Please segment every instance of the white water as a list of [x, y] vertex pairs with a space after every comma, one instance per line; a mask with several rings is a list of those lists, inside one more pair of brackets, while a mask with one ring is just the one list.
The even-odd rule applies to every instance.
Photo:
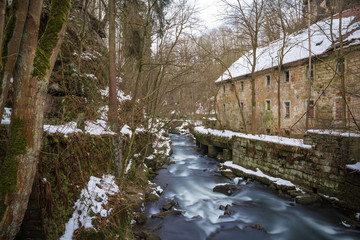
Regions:
[[[360, 232], [343, 227], [340, 222], [348, 219], [345, 215], [330, 207], [316, 206], [304, 206], [295, 204], [292, 199], [280, 197], [276, 192], [260, 184], [252, 182], [248, 183], [238, 179], [240, 190], [231, 196], [213, 192], [213, 187], [220, 183], [233, 183], [232, 181], [214, 172], [218, 169], [216, 161], [197, 152], [194, 142], [191, 138], [172, 134], [171, 138], [173, 142], [172, 147], [174, 152], [171, 158], [176, 163], [160, 171], [158, 176], [154, 181], [165, 189], [158, 202], [146, 204], [146, 213], [150, 216], [155, 213], [160, 212], [161, 206], [167, 203], [171, 200], [175, 200], [179, 204], [176, 208], [183, 211], [183, 216], [168, 216], [163, 219], [149, 219], [145, 225], [145, 229], [150, 230], [157, 226], [162, 226], [154, 232], [164, 240], [219, 239], [223, 240], [232, 239], [274, 239], [278, 240], [305, 239], [360, 239]], [[225, 206], [229, 204], [232, 212], [231, 216], [224, 216], [224, 211], [219, 209], [220, 204]], [[261, 224], [266, 230], [265, 232], [250, 227], [255, 224]]]

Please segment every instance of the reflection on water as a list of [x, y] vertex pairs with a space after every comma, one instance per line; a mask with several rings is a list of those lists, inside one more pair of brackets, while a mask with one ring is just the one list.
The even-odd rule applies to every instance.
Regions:
[[[272, 190], [260, 184], [252, 182], [248, 184], [240, 181], [240, 190], [229, 196], [213, 192], [214, 186], [219, 183], [233, 183], [232, 181], [214, 172], [218, 169], [216, 160], [203, 155], [197, 152], [193, 139], [185, 136], [171, 135], [173, 152], [172, 159], [175, 163], [160, 171], [155, 181], [159, 185], [165, 190], [157, 202], [146, 204], [146, 212], [149, 216], [160, 211], [161, 207], [173, 199], [179, 204], [176, 208], [183, 211], [183, 216], [168, 216], [163, 219], [149, 219], [145, 225], [146, 230], [156, 229], [155, 233], [165, 240], [218, 239], [281, 239], [287, 240], [294, 239], [335, 239], [360, 239], [360, 232], [342, 227], [341, 221], [349, 219], [345, 215], [333, 208], [316, 205], [310, 206], [305, 206], [294, 204], [293, 200], [281, 197]], [[224, 210], [219, 209], [220, 205], [225, 206], [229, 204], [230, 215], [224, 215]], [[264, 230], [254, 228], [255, 224], [260, 224]]]

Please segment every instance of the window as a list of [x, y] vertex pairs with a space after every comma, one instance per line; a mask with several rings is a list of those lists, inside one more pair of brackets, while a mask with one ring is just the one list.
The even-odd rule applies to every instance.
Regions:
[[289, 83], [290, 81], [290, 71], [288, 70], [284, 72], [284, 77], [285, 83]]
[[234, 84], [231, 84], [231, 90], [233, 93], [235, 88]]
[[244, 110], [244, 103], [242, 102], [240, 103], [241, 109], [242, 110]]
[[[311, 74], [310, 72], [311, 76], [311, 80], [315, 79], [314, 78], [314, 72], [313, 74], [314, 68], [314, 64], [311, 64]], [[309, 77], [308, 78], [309, 73], [309, 66], [307, 66], [306, 71], [307, 80]]]
[[270, 75], [266, 75], [266, 79], [265, 77], [266, 81], [266, 84], [265, 82], [266, 87], [270, 87], [271, 85], [271, 76]]
[[225, 94], [226, 90], [225, 85], [223, 85], [223, 94]]
[[344, 114], [343, 103], [344, 102], [342, 98], [336, 98], [335, 101], [335, 119], [342, 119], [344, 118]]
[[244, 89], [244, 81], [241, 81], [240, 84], [240, 90], [243, 91]]
[[315, 102], [314, 100], [310, 100], [309, 109], [308, 108], [308, 100], [306, 100], [306, 104], [305, 105], [307, 113], [309, 118], [314, 118], [315, 116]]
[[226, 105], [224, 104], [223, 104], [223, 111], [224, 113], [226, 109]]
[[290, 118], [291, 110], [291, 102], [289, 101], [284, 101], [284, 118]]
[[339, 74], [341, 74], [341, 69], [343, 66], [344, 70], [345, 73], [345, 62], [343, 58], [342, 58], [338, 60], [337, 63], [336, 68], [336, 72]]
[[271, 100], [270, 99], [266, 99], [265, 102], [265, 110], [270, 111], [271, 111]]

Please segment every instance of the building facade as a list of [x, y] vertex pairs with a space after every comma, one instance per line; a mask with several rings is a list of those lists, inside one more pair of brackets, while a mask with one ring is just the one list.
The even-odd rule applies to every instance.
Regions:
[[[330, 41], [328, 25], [329, 19], [311, 26], [312, 34], [312, 62], [311, 81], [308, 80], [309, 70], [306, 29], [289, 36], [286, 52], [282, 66], [277, 65], [276, 56], [280, 47], [280, 40], [258, 49], [255, 77], [255, 97], [256, 101], [255, 128], [257, 133], [278, 134], [278, 120], [280, 115], [280, 135], [303, 134], [305, 130], [305, 126], [307, 105], [309, 104], [308, 118], [309, 128], [316, 129], [339, 129], [356, 131], [360, 122], [360, 24], [359, 17], [360, 8], [356, 8], [343, 13], [343, 35], [342, 48], [338, 47], [340, 42]], [[216, 111], [219, 122], [224, 128], [239, 131], [245, 130], [241, 115], [242, 111], [248, 133], [252, 123], [251, 106], [252, 101], [251, 67], [251, 63], [247, 62], [248, 56], [243, 56], [230, 67], [216, 82], [219, 88], [216, 98]], [[333, 21], [335, 25], [340, 20], [334, 16]], [[308, 91], [310, 83], [311, 88], [310, 101]], [[345, 68], [342, 73], [342, 64]]]

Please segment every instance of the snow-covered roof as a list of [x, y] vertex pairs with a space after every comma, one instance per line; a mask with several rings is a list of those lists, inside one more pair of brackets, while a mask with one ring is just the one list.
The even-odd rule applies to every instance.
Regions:
[[[310, 26], [311, 34], [311, 48], [312, 56], [320, 55], [325, 53], [333, 48], [331, 37], [331, 27], [334, 41], [338, 40], [339, 34], [339, 19], [336, 15], [332, 20], [332, 25], [331, 22], [331, 17]], [[309, 54], [308, 47], [308, 33], [307, 28], [287, 36], [285, 42], [283, 65], [300, 60], [308, 58]], [[342, 32], [344, 47], [360, 44], [360, 7], [359, 7], [342, 12]], [[256, 59], [257, 59], [255, 71], [256, 72], [278, 66], [279, 62], [279, 54], [282, 47], [282, 38], [263, 47], [258, 47], [256, 54]], [[215, 82], [220, 82], [233, 78], [243, 76], [251, 73], [252, 50], [245, 54], [230, 66], [228, 70], [223, 73]]]

